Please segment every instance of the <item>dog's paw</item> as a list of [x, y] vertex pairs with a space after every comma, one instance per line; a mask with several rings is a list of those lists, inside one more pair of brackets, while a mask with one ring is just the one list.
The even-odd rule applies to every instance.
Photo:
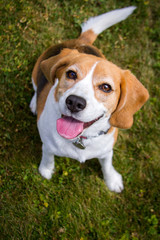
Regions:
[[117, 171], [113, 170], [107, 175], [107, 178], [105, 180], [106, 184], [110, 191], [113, 191], [119, 193], [124, 189], [122, 177]]
[[46, 179], [50, 180], [52, 178], [53, 170], [47, 169], [46, 167], [42, 166], [40, 166], [39, 169], [39, 171], [42, 177], [44, 177]]

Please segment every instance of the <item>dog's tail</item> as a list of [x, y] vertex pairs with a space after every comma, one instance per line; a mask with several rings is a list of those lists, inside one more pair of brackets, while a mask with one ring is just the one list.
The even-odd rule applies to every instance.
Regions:
[[82, 24], [82, 31], [80, 36], [79, 39], [91, 44], [95, 41], [98, 35], [106, 29], [119, 22], [126, 19], [128, 16], [132, 14], [132, 12], [137, 8], [133, 6], [129, 6], [131, 7], [128, 7], [111, 11], [98, 16], [92, 17]]

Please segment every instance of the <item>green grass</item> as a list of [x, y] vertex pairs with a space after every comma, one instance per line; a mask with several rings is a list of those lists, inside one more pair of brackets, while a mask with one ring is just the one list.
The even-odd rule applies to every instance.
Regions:
[[[160, 114], [160, 91], [159, 82], [160, 78], [159, 21], [160, 4], [155, 0], [150, 1], [144, 0], [105, 1], [101, 0], [74, 0], [70, 1], [56, 0], [9, 0], [1, 0], [0, 51], [1, 68], [0, 87], [1, 106], [0, 113], [0, 168], [0, 196], [1, 200], [0, 221], [0, 233], [1, 239], [9, 240], [13, 239], [18, 240], [24, 239], [39, 240], [147, 240], [156, 240], [160, 239], [158, 224], [160, 204], [159, 188], [160, 184], [159, 178], [160, 162], [159, 152]], [[125, 21], [114, 26], [101, 34], [94, 44], [102, 51], [108, 59], [121, 67], [130, 69], [148, 89], [150, 94], [150, 99], [140, 111], [136, 113], [133, 127], [129, 130], [120, 132], [114, 153], [114, 167], [123, 174], [125, 189], [121, 194], [111, 193], [104, 184], [99, 163], [96, 159], [81, 164], [74, 160], [56, 157], [56, 172], [51, 181], [43, 180], [37, 170], [41, 157], [41, 144], [36, 125], [36, 119], [31, 113], [28, 106], [33, 92], [31, 82], [31, 73], [35, 62], [39, 55], [49, 46], [67, 39], [76, 38], [80, 32], [80, 24], [89, 17], [117, 8], [125, 7], [131, 5], [136, 5], [137, 9], [132, 16]]]

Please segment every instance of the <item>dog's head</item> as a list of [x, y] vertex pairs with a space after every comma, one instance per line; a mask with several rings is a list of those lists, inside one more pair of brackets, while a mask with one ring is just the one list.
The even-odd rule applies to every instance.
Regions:
[[58, 120], [57, 127], [58, 132], [64, 137], [72, 139], [81, 134], [83, 130], [90, 132], [95, 131], [105, 130], [109, 123], [115, 127], [126, 129], [131, 127], [133, 123], [133, 116], [136, 111], [138, 111], [147, 100], [149, 96], [148, 92], [145, 87], [141, 84], [131, 72], [127, 70], [123, 70], [105, 59], [83, 53], [79, 53], [77, 50], [65, 49], [60, 52], [62, 53], [41, 62], [41, 68], [46, 78], [53, 84], [57, 78], [58, 82], [55, 92], [55, 98], [59, 105], [59, 107], [62, 118]]

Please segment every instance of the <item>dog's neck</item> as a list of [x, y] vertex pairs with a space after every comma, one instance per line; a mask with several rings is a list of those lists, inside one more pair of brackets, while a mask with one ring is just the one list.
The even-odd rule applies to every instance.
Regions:
[[86, 139], [91, 139], [96, 138], [102, 135], [107, 134], [110, 129], [111, 128], [107, 129], [106, 131], [101, 131], [97, 134], [92, 136], [87, 136], [89, 137], [85, 136], [81, 135], [82, 136], [78, 136], [74, 142], [72, 142], [74, 146], [75, 146], [80, 149], [85, 149], [86, 147], [84, 143], [83, 139], [88, 140]]

